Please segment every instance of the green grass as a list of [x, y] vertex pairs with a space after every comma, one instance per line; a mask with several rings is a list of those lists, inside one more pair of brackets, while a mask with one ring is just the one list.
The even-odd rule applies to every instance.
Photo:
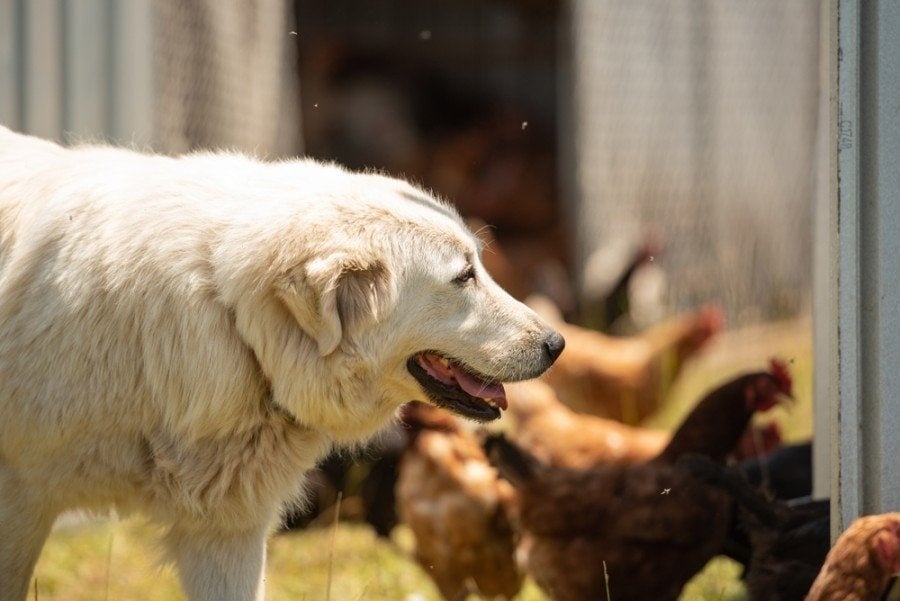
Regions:
[[746, 590], [740, 581], [741, 565], [731, 560], [723, 557], [714, 559], [708, 563], [704, 570], [695, 576], [683, 589], [681, 597], [682, 601], [747, 601], [747, 595]]
[[[159, 549], [153, 544], [157, 532], [137, 519], [74, 527], [54, 532], [47, 544], [36, 569], [38, 597], [41, 601], [106, 601], [138, 599], [145, 601], [166, 601], [182, 599], [174, 569], [158, 565]], [[391, 541], [376, 538], [371, 528], [358, 524], [341, 524], [334, 538], [332, 576], [330, 598], [335, 601], [376, 600], [440, 601], [441, 597], [425, 573], [411, 560], [412, 536], [404, 527], [396, 528]], [[325, 599], [328, 588], [328, 565], [332, 539], [331, 529], [316, 528], [309, 530], [278, 535], [270, 541], [267, 575], [267, 599], [274, 601], [319, 601]], [[522, 601], [540, 601], [545, 597], [530, 583], [518, 598]]]
[[[136, 519], [79, 527], [54, 533], [46, 546], [36, 570], [39, 601], [108, 601], [139, 599], [143, 601], [170, 601], [183, 599], [174, 570], [158, 564], [159, 550], [153, 543], [155, 531]], [[412, 536], [404, 527], [396, 528], [391, 541], [378, 539], [369, 527], [357, 524], [343, 524], [338, 529], [335, 539], [330, 598], [335, 601], [441, 601], [441, 597], [425, 573], [411, 560]], [[267, 598], [271, 601], [319, 601], [325, 599], [328, 588], [328, 560], [332, 533], [322, 528], [279, 535], [270, 540], [267, 576]], [[738, 580], [739, 566], [727, 559], [716, 559], [687, 585], [682, 600], [738, 601], [746, 598]], [[528, 581], [516, 601], [542, 601], [546, 598], [533, 583]]]
[[[379, 540], [368, 527], [345, 523], [338, 526], [332, 550], [332, 529], [320, 528], [276, 536], [270, 542], [267, 575], [267, 600], [272, 601], [325, 600], [328, 592], [329, 557], [333, 556], [330, 599], [334, 601], [440, 601], [440, 597], [425, 573], [411, 559], [413, 541], [408, 529], [397, 528], [391, 541]], [[154, 542], [155, 530], [136, 519], [59, 529], [51, 535], [36, 569], [39, 601], [119, 601], [123, 600], [166, 601], [183, 599], [173, 569], [158, 565], [159, 551]], [[796, 402], [790, 407], [773, 411], [766, 419], [777, 419], [790, 441], [809, 438], [812, 426], [812, 370], [809, 322], [794, 322], [754, 328], [721, 336], [701, 357], [686, 367], [663, 410], [649, 420], [649, 425], [669, 428], [677, 424], [704, 391], [742, 370], [761, 368], [773, 354], [788, 360], [794, 378]], [[715, 559], [685, 587], [682, 601], [740, 601], [747, 598], [739, 579], [739, 565], [726, 559]], [[546, 598], [528, 581], [517, 601], [540, 601]], [[616, 599], [614, 586], [611, 591], [612, 601]]]
[[65, 601], [92, 601], [139, 598], [146, 601], [162, 601], [182, 598], [172, 569], [158, 565], [159, 553], [153, 542], [153, 530], [137, 521], [111, 522], [78, 526], [58, 530], [52, 534], [44, 549], [35, 572], [37, 584], [37, 597], [42, 601], [56, 600]]

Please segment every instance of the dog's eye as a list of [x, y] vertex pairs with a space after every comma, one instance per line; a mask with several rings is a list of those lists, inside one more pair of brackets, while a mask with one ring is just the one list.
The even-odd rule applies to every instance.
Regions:
[[455, 283], [461, 285], [465, 284], [470, 281], [474, 281], [476, 276], [474, 267], [471, 265], [467, 265], [465, 269], [452, 281]]

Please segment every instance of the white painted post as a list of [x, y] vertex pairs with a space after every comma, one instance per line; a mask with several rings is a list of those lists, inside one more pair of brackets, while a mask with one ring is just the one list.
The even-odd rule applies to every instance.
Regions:
[[826, 0], [820, 12], [819, 47], [819, 77], [820, 87], [817, 129], [815, 195], [813, 215], [813, 291], [812, 296], [814, 353], [813, 496], [818, 499], [831, 497], [832, 466], [838, 464], [837, 451], [838, 445], [831, 442], [841, 439], [836, 426], [838, 422], [833, 417], [839, 397], [838, 332], [838, 285], [835, 271], [839, 256], [837, 230], [837, 187], [836, 183], [838, 138], [837, 133], [837, 0]]

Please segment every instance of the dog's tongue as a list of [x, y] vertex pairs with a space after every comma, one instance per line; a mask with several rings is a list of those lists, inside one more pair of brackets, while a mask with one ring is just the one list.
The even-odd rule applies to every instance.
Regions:
[[456, 384], [466, 392], [474, 397], [490, 399], [496, 403], [501, 409], [507, 409], [508, 405], [504, 388], [502, 383], [489, 383], [468, 372], [455, 363], [442, 361], [438, 356], [431, 354], [423, 354], [419, 360], [420, 364], [436, 379], [448, 384]]
[[475, 397], [485, 398], [493, 400], [501, 409], [505, 410], [508, 406], [504, 388], [502, 383], [489, 383], [479, 379], [471, 374], [458, 369], [453, 369], [458, 385], [469, 394]]

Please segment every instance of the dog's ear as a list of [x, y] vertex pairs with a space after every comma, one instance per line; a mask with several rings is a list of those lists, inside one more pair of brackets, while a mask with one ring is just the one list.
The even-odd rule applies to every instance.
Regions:
[[281, 281], [277, 287], [279, 296], [291, 312], [302, 329], [316, 341], [320, 355], [325, 356], [336, 350], [349, 328], [355, 327], [376, 321], [388, 308], [392, 297], [389, 271], [383, 261], [371, 258], [361, 259], [350, 253], [338, 252], [323, 258], [314, 259]]

